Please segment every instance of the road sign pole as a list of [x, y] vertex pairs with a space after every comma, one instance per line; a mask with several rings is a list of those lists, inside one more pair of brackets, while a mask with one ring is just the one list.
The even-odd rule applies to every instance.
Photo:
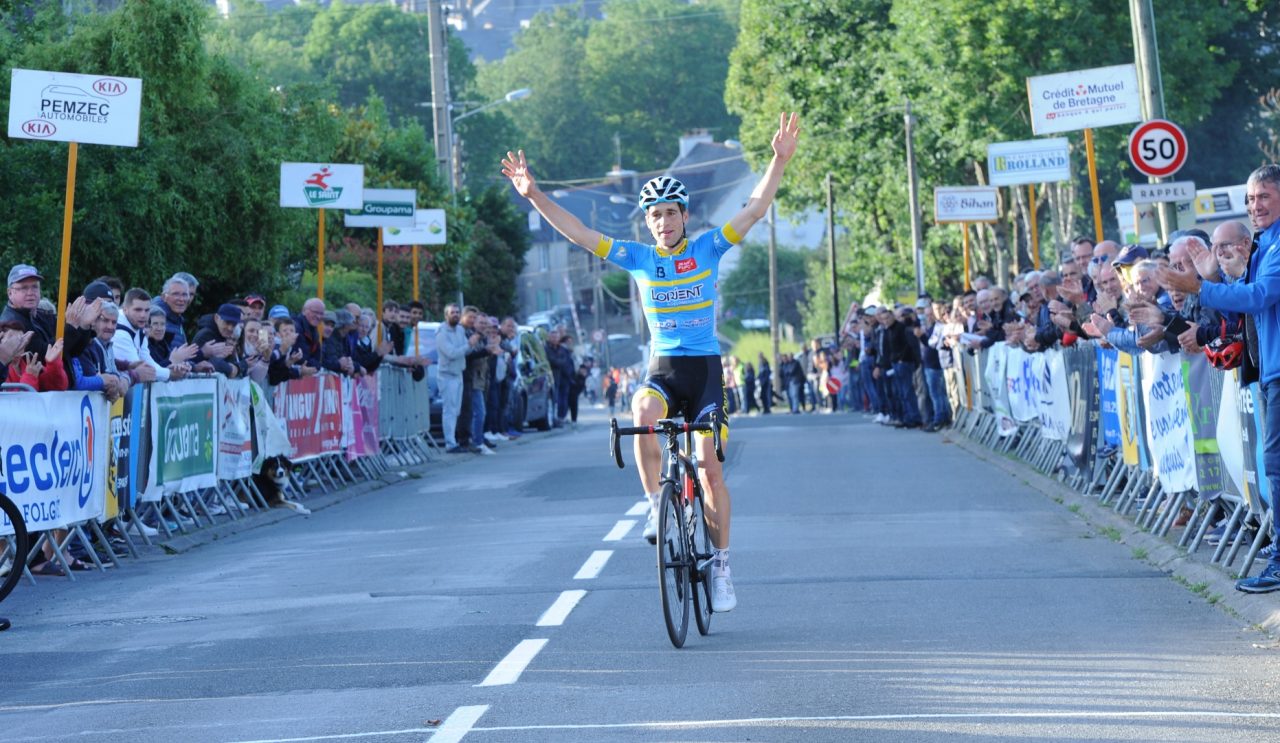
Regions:
[[1041, 266], [1038, 230], [1037, 207], [1035, 184], [1028, 184], [1029, 204], [1029, 223], [1032, 248], [1033, 265], [1035, 270], [1039, 271]]
[[377, 236], [376, 250], [377, 270], [377, 311], [380, 315], [383, 302], [384, 258], [383, 227], [376, 228]]
[[318, 208], [318, 231], [317, 272], [317, 297], [322, 300], [324, 299], [324, 279], [325, 257], [325, 212], [324, 208]]
[[970, 246], [969, 223], [961, 223], [963, 234], [963, 251], [964, 273], [964, 288], [967, 293], [971, 288], [970, 271]]
[[1096, 243], [1104, 241], [1102, 222], [1102, 214], [1098, 183], [1097, 170], [1093, 137], [1093, 132], [1091, 128], [1084, 129], [1088, 170], [1089, 174]]
[[[412, 245], [412, 273], [413, 277], [412, 296], [413, 300], [420, 301], [419, 272], [419, 245]], [[379, 306], [379, 313], [381, 308], [381, 303]]]
[[[1147, 120], [1164, 118], [1165, 112], [1159, 56], [1153, 10], [1151, 0], [1131, 0], [1130, 6], [1135, 48], [1136, 63]], [[1156, 204], [1161, 242], [1167, 242], [1170, 231], [1177, 228], [1176, 204], [1171, 203]], [[1156, 177], [1149, 180], [1155, 183], [1162, 183], [1165, 177]]]
[[56, 337], [60, 339], [64, 337], [64, 332], [69, 280], [69, 270], [76, 176], [78, 153], [78, 142], [70, 142], [68, 151], [67, 176], [64, 205], [63, 232], [56, 332]]

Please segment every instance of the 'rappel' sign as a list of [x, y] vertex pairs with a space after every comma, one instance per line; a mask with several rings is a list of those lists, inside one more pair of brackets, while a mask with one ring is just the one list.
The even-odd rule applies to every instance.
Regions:
[[1176, 172], [1185, 164], [1188, 154], [1187, 136], [1178, 125], [1163, 119], [1154, 119], [1138, 125], [1130, 135], [1128, 151], [1131, 161], [1140, 172], [1151, 177], [1166, 177]]

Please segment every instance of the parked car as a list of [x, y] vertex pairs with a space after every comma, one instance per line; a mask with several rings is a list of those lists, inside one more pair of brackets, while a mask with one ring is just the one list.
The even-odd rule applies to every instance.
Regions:
[[544, 331], [527, 326], [520, 326], [518, 331], [519, 349], [516, 360], [517, 376], [515, 389], [518, 393], [512, 403], [515, 408], [512, 419], [541, 431], [549, 430], [552, 423], [552, 399], [553, 376], [546, 356]]

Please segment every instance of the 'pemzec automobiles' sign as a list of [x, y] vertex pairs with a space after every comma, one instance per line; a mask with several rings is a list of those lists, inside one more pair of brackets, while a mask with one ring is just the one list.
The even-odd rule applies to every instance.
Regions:
[[18, 69], [12, 69], [11, 80], [8, 134], [10, 138], [37, 139], [134, 147], [138, 145], [142, 84], [141, 79]]

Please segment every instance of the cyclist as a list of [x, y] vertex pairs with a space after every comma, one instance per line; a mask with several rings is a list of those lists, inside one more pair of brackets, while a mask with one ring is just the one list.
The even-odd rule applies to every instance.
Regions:
[[[639, 204], [656, 245], [612, 239], [587, 226], [539, 190], [522, 151], [507, 154], [501, 171], [552, 227], [572, 242], [630, 272], [638, 284], [652, 340], [648, 378], [632, 398], [634, 425], [647, 426], [664, 417], [682, 412], [696, 421], [707, 421], [714, 411], [722, 423], [728, 424], [719, 344], [715, 332], [715, 309], [719, 259], [766, 214], [780, 184], [787, 163], [795, 153], [799, 128], [798, 114], [782, 114], [771, 143], [773, 157], [744, 208], [724, 225], [689, 241], [687, 234], [689, 195], [684, 185], [666, 174], [649, 180], [640, 191]], [[713, 611], [726, 612], [737, 606], [728, 563], [731, 498], [709, 436], [699, 435], [696, 446], [702, 484], [706, 495], [707, 526], [715, 549], [712, 566]], [[656, 541], [661, 458], [660, 444], [654, 437], [636, 436], [634, 445], [640, 478], [651, 507], [643, 535], [652, 543]]]

